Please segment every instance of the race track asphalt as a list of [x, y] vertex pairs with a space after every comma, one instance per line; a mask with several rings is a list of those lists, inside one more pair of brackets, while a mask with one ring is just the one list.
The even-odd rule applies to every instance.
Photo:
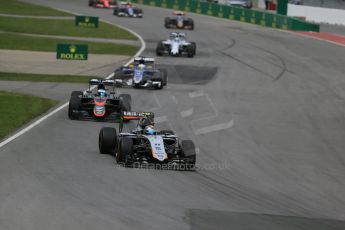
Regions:
[[[62, 110], [22, 136], [0, 149], [0, 229], [30, 229], [35, 230], [66, 229], [230, 229], [234, 230], [251, 229], [258, 230], [279, 229], [316, 229], [324, 230], [345, 229], [345, 115], [345, 89], [344, 66], [345, 48], [284, 32], [242, 23], [191, 14], [187, 14], [195, 19], [196, 31], [186, 31], [189, 40], [197, 42], [197, 54], [194, 59], [165, 57], [157, 58], [157, 63], [169, 69], [169, 83], [167, 88], [161, 91], [143, 90], [120, 90], [133, 96], [133, 109], [139, 111], [154, 111], [158, 120], [157, 127], [165, 128], [170, 127], [183, 138], [194, 140], [198, 148], [198, 169], [194, 172], [136, 169], [117, 167], [113, 156], [99, 155], [97, 143], [98, 133], [101, 127], [113, 125], [96, 122], [71, 121], [67, 117], [67, 109]], [[170, 31], [163, 28], [163, 19], [171, 10], [142, 6], [145, 15], [143, 19], [116, 18], [109, 10], [89, 8], [86, 0], [27, 0], [87, 15], [93, 15], [134, 30], [146, 40], [147, 48], [143, 54], [147, 56], [154, 56], [154, 49], [158, 41], [167, 38]]]

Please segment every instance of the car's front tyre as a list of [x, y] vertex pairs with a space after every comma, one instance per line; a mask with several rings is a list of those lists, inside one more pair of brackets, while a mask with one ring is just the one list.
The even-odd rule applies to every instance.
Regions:
[[118, 148], [118, 150], [116, 154], [116, 159], [117, 163], [121, 164], [121, 163], [125, 165], [123, 166], [128, 166], [128, 159], [133, 153], [133, 141], [131, 138], [123, 137], [120, 142]]
[[73, 111], [78, 111], [80, 108], [81, 103], [81, 99], [80, 97], [83, 93], [80, 91], [74, 91], [71, 93], [71, 97], [69, 102], [68, 113], [68, 117], [72, 120], [78, 119], [78, 114], [77, 114]]
[[117, 147], [117, 133], [115, 128], [107, 127], [103, 127], [100, 132], [99, 135], [99, 152], [102, 154], [115, 154]]
[[192, 170], [195, 169], [196, 159], [196, 151], [194, 142], [191, 140], [182, 140], [181, 145], [182, 153], [186, 160], [186, 169]]

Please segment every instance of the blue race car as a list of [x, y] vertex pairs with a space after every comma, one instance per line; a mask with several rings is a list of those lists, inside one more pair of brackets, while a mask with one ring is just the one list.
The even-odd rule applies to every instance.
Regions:
[[143, 16], [143, 10], [139, 8], [135, 7], [129, 2], [120, 2], [114, 9], [113, 14], [118, 16], [121, 17], [127, 17], [138, 18], [142, 18]]
[[115, 70], [114, 76], [114, 80], [116, 84], [116, 86], [121, 87], [148, 88], [159, 89], [163, 89], [163, 87], [167, 85], [167, 73], [166, 69], [155, 69], [154, 58], [136, 57], [134, 60], [134, 62], [127, 66], [123, 66]]

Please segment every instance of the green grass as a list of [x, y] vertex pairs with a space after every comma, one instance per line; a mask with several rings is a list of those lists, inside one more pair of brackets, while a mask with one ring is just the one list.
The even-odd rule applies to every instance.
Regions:
[[94, 76], [89, 76], [69, 75], [58, 75], [38, 74], [34, 74], [14, 73], [0, 72], [0, 81], [5, 81], [3, 80], [10, 81], [22, 81], [43, 82], [59, 82], [80, 83], [88, 83], [89, 79], [93, 77]]
[[117, 44], [107, 43], [100, 43], [79, 41], [62, 39], [53, 39], [43, 38], [21, 35], [12, 34], [8, 33], [0, 33], [0, 49], [21, 50], [36, 51], [55, 52], [58, 43], [77, 44], [87, 44], [89, 47], [89, 53], [94, 54], [106, 54], [123, 55], [132, 56], [138, 51], [138, 47], [134, 46]]
[[0, 17], [0, 30], [11, 32], [30, 33], [34, 34], [57, 35], [83, 37], [106, 38], [118, 39], [137, 40], [137, 38], [133, 35], [127, 31], [118, 27], [100, 21], [99, 28], [93, 28], [79, 27], [75, 26], [74, 20], [67, 20], [45, 19], [36, 19], [4, 17]]
[[0, 91], [0, 139], [6, 136], [31, 120], [36, 117], [47, 111], [52, 107], [58, 103], [53, 100], [32, 96], [15, 93]]
[[15, 0], [0, 0], [0, 13], [3, 14], [10, 14], [25, 15], [46, 16], [71, 16], [71, 14], [55, 10], [51, 8], [41, 6], [22, 2]]

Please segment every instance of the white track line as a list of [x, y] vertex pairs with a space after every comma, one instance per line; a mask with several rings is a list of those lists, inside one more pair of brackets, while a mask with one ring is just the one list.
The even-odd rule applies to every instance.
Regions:
[[193, 106], [192, 108], [181, 112], [180, 113], [183, 118], [189, 117], [189, 116], [193, 115], [194, 110]]
[[216, 125], [209, 126], [195, 130], [194, 133], [197, 135], [204, 134], [212, 132], [215, 132], [221, 130], [227, 129], [233, 127], [234, 123], [234, 121], [233, 119], [228, 122], [220, 124], [216, 124]]
[[[47, 119], [61, 110], [68, 106], [69, 102], [65, 102], [65, 103], [52, 111], [43, 116], [23, 129], [12, 135], [11, 135], [4, 140], [0, 143], [0, 148], [1, 148], [12, 141], [29, 131]], [[138, 34], [132, 30], [119, 25], [116, 25], [108, 21], [100, 20], [119, 27], [123, 29], [128, 31], [133, 34], [139, 39], [141, 43], [141, 47], [139, 50], [125, 65], [129, 65], [134, 59], [134, 57], [139, 56], [145, 49], [146, 48], [146, 44], [143, 38]], [[105, 78], [108, 79], [114, 76], [114, 73], [111, 73]], [[71, 13], [77, 15], [79, 14], [73, 12], [60, 9], [59, 10]]]

